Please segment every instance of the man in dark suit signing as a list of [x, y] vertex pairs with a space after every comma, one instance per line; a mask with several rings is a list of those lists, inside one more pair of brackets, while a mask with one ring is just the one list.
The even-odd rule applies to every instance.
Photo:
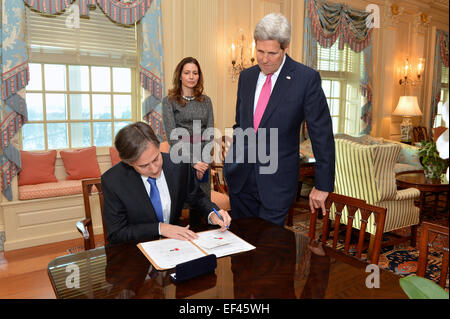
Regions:
[[[220, 225], [223, 232], [230, 223], [231, 219], [227, 212], [219, 209], [215, 204], [211, 202], [201, 189], [195, 186], [194, 175], [189, 163], [182, 163], [176, 164], [172, 162], [169, 155], [159, 151], [159, 141], [150, 126], [143, 122], [136, 122], [121, 129], [115, 137], [115, 146], [118, 151], [121, 162], [111, 168], [101, 176], [101, 180], [104, 197], [103, 215], [109, 244], [132, 241], [145, 241], [155, 239], [161, 236], [184, 240], [195, 239], [199, 236], [189, 229], [189, 225], [185, 227], [178, 226], [181, 211], [185, 202], [204, 214], [210, 223]], [[213, 212], [215, 208], [221, 216], [222, 220]]]
[[[224, 171], [229, 190], [232, 217], [237, 218], [249, 216], [258, 216], [279, 225], [283, 225], [289, 209], [295, 198], [299, 173], [299, 140], [301, 123], [306, 120], [316, 161], [315, 168], [315, 184], [309, 196], [311, 210], [321, 208], [325, 211], [324, 203], [329, 193], [333, 191], [334, 179], [335, 152], [331, 118], [325, 96], [323, 92], [319, 73], [291, 59], [286, 53], [291, 37], [290, 24], [282, 14], [269, 14], [260, 20], [255, 28], [254, 37], [256, 45], [256, 56], [258, 64], [241, 72], [239, 79], [236, 108], [236, 123], [234, 127], [234, 143], [225, 160]], [[256, 159], [252, 159], [252, 153], [256, 155]], [[266, 155], [270, 153], [269, 163]]]

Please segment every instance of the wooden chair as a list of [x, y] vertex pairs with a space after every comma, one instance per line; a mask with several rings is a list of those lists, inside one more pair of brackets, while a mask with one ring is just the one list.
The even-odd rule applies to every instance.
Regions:
[[447, 128], [443, 126], [439, 126], [439, 127], [432, 128], [432, 136], [434, 141], [436, 142], [440, 135], [442, 135], [447, 129]]
[[[353, 220], [358, 210], [361, 215], [361, 225], [359, 232], [356, 258], [361, 259], [367, 225], [370, 219], [374, 219], [377, 228], [375, 233], [374, 240], [370, 243], [368, 255], [372, 264], [378, 264], [381, 246], [382, 237], [386, 215], [386, 208], [370, 205], [363, 200], [333, 193], [330, 193], [325, 203], [326, 213], [323, 218], [323, 224], [321, 241], [325, 247], [330, 231], [330, 221], [329, 216], [330, 208], [333, 203], [336, 210], [335, 215], [340, 217], [335, 219], [333, 227], [334, 233], [332, 246], [335, 250], [337, 247], [338, 237], [342, 215], [347, 218], [346, 227], [346, 233], [344, 247], [344, 253], [348, 254], [349, 252], [352, 229]], [[309, 237], [315, 241], [316, 224], [318, 216], [321, 212], [310, 213]], [[347, 214], [342, 214], [346, 207]]]
[[[445, 227], [440, 225], [433, 224], [428, 222], [423, 222], [422, 225], [423, 225], [422, 232], [420, 236], [419, 249], [419, 255], [417, 273], [418, 276], [425, 277], [428, 260], [428, 255], [429, 247], [442, 251], [443, 256], [442, 259], [440, 281], [439, 283], [441, 287], [445, 288], [446, 280], [448, 274], [449, 266], [449, 227]], [[436, 245], [432, 244], [439, 243]]]
[[99, 202], [101, 213], [102, 219], [104, 242], [105, 247], [107, 243], [105, 225], [103, 218], [103, 196], [101, 184], [101, 178], [95, 178], [93, 179], [88, 179], [82, 180], [82, 184], [83, 196], [85, 211], [85, 218], [76, 224], [77, 230], [80, 232], [84, 239], [84, 244], [85, 250], [94, 249], [95, 247], [95, 243], [92, 220], [92, 208], [90, 198], [93, 195], [97, 195], [99, 198]]
[[224, 194], [228, 194], [228, 187], [225, 180], [223, 172], [223, 164], [227, 153], [231, 146], [232, 138], [223, 135], [220, 144], [220, 148], [221, 150], [219, 156], [219, 160], [217, 164], [214, 160], [211, 165], [211, 172], [213, 184], [213, 187], [216, 192], [219, 192]]
[[422, 126], [418, 126], [413, 128], [413, 143], [424, 141], [428, 141], [429, 137], [428, 136], [427, 128]]

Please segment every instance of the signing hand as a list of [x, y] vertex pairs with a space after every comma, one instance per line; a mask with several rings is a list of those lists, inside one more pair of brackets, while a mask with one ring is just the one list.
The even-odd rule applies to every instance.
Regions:
[[160, 223], [160, 231], [162, 236], [169, 238], [177, 239], [182, 240], [193, 240], [198, 238], [198, 235], [194, 232], [190, 230], [189, 229], [189, 224], [185, 227], [178, 226], [164, 223]]
[[326, 213], [325, 204], [325, 202], [328, 196], [329, 192], [321, 191], [313, 187], [313, 188], [309, 196], [309, 205], [312, 213], [313, 212], [317, 212], [315, 211], [320, 208], [322, 209], [322, 213], [323, 217]]
[[221, 216], [223, 220], [223, 221], [214, 213], [213, 212], [210, 216], [210, 220], [212, 224], [218, 225], [222, 228], [219, 229], [219, 231], [224, 231], [228, 229], [226, 227], [230, 225], [231, 221], [231, 218], [228, 213], [224, 210], [219, 210], [218, 212]]

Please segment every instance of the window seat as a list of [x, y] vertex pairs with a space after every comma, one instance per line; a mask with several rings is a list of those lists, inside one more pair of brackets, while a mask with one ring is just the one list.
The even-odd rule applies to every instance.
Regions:
[[29, 200], [43, 198], [47, 198], [63, 196], [71, 195], [80, 194], [82, 193], [81, 180], [61, 180], [57, 182], [44, 183], [33, 185], [24, 185], [18, 187], [18, 194], [19, 200]]
[[[8, 251], [73, 239], [80, 239], [80, 246], [83, 245], [83, 239], [76, 229], [76, 223], [85, 217], [81, 180], [67, 180], [67, 175], [62, 160], [58, 156], [55, 166], [55, 175], [58, 181], [33, 185], [26, 185], [18, 186], [18, 180], [17, 176], [12, 180], [13, 200], [9, 201], [2, 197], [0, 204], [0, 230], [5, 232], [4, 250]], [[103, 230], [98, 200], [98, 196], [93, 196], [90, 200], [93, 207], [93, 217], [94, 234], [101, 234]], [[97, 158], [102, 174], [111, 167], [111, 161], [108, 149], [98, 151]]]

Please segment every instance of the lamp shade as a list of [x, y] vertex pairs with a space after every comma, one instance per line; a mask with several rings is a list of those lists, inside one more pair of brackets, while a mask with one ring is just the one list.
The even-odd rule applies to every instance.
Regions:
[[401, 116], [421, 116], [422, 114], [418, 104], [418, 100], [416, 96], [401, 96], [399, 100], [398, 104], [396, 108], [392, 114], [394, 115]]

